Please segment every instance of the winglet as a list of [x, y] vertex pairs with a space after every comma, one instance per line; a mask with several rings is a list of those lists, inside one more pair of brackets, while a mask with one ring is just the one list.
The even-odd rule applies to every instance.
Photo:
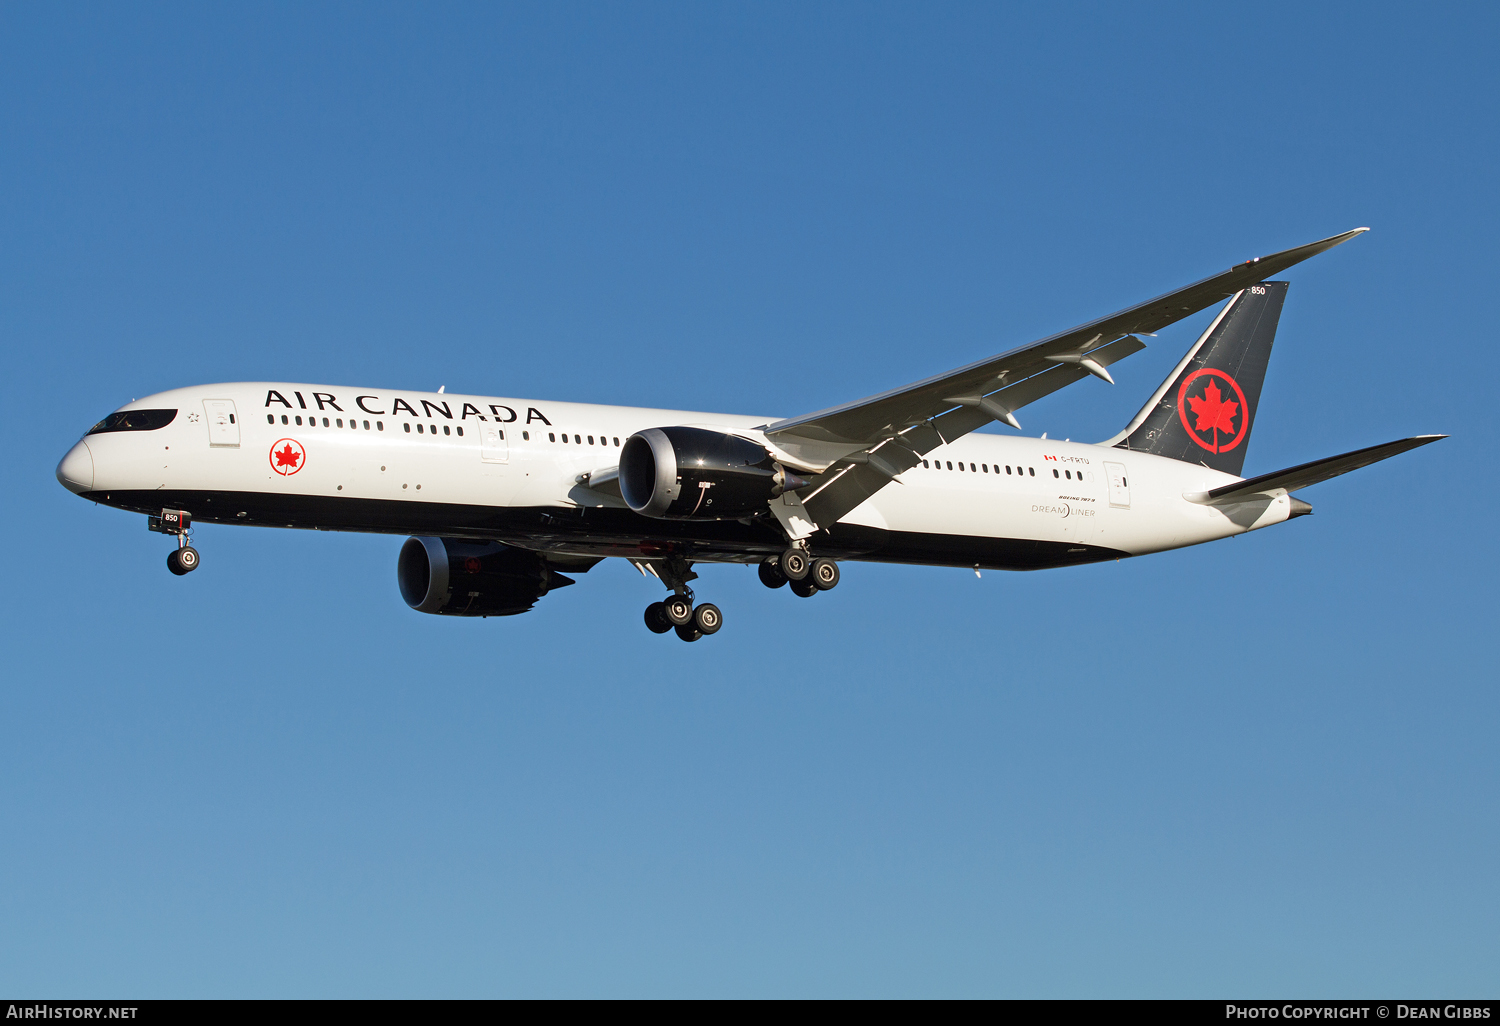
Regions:
[[1250, 259], [1229, 269], [1232, 273], [1256, 267], [1261, 264], [1268, 265], [1262, 277], [1268, 277], [1312, 257], [1344, 243], [1370, 230], [1368, 227], [1361, 227], [1312, 243], [1266, 256]]

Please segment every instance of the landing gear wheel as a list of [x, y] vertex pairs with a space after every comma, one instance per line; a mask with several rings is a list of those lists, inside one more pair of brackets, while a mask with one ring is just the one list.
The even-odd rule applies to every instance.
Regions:
[[810, 561], [807, 555], [803, 550], [796, 548], [789, 548], [780, 556], [779, 565], [780, 570], [788, 580], [795, 582], [803, 580], [809, 574]]
[[719, 608], [711, 603], [702, 603], [694, 608], [692, 626], [703, 635], [711, 635], [715, 633], [721, 628], [723, 623], [722, 614]]
[[674, 595], [665, 600], [662, 604], [664, 616], [671, 625], [679, 628], [690, 623], [693, 613], [692, 603], [684, 596]]
[[760, 581], [768, 588], [775, 589], [785, 586], [788, 579], [776, 560], [769, 559], [759, 563], [758, 572]]
[[179, 576], [189, 573], [197, 568], [200, 562], [199, 553], [189, 545], [172, 551], [167, 556], [167, 567], [172, 574]]
[[698, 640], [703, 636], [702, 632], [698, 630], [693, 626], [689, 624], [677, 625], [674, 629], [678, 637], [687, 642], [694, 642]]
[[646, 607], [645, 614], [645, 623], [649, 630], [656, 634], [663, 634], [673, 629], [673, 624], [667, 620], [662, 602], [655, 602]]
[[840, 573], [837, 563], [833, 560], [825, 558], [819, 558], [812, 561], [809, 578], [819, 590], [831, 590], [839, 583]]
[[791, 591], [800, 597], [807, 598], [816, 595], [820, 590], [815, 582], [809, 579], [795, 580], [790, 583]]

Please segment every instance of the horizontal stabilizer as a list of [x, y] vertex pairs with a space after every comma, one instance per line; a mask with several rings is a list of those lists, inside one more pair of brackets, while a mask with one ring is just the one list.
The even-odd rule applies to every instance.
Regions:
[[1370, 465], [1409, 450], [1448, 437], [1444, 435], [1422, 435], [1378, 445], [1229, 484], [1204, 492], [1185, 493], [1184, 498], [1196, 503], [1218, 505], [1247, 501], [1257, 496], [1304, 488]]

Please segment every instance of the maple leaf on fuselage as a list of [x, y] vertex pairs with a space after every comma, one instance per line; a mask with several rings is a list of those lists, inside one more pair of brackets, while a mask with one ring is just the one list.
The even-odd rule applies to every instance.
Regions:
[[1224, 401], [1220, 389], [1211, 379], [1205, 390], [1204, 398], [1189, 397], [1188, 402], [1196, 419], [1196, 431], [1201, 432], [1214, 430], [1233, 436], [1235, 432], [1233, 419], [1239, 410], [1239, 404], [1232, 401]]
[[277, 468], [285, 466], [295, 467], [300, 459], [302, 454], [292, 448], [288, 443], [282, 450], [275, 453], [276, 463]]

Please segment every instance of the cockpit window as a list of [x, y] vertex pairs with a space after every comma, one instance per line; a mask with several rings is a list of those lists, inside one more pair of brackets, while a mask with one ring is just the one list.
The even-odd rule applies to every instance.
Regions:
[[93, 434], [122, 431], [146, 431], [159, 429], [168, 425], [175, 419], [178, 411], [169, 409], [159, 410], [137, 410], [120, 411], [110, 415], [95, 425], [87, 434]]

